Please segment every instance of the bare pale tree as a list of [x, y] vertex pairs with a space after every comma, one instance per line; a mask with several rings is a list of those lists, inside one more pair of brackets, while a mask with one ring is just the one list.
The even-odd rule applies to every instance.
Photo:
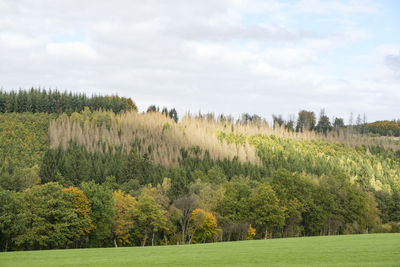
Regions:
[[197, 206], [197, 200], [196, 196], [192, 195], [188, 195], [190, 196], [184, 196], [177, 199], [174, 203], [175, 207], [182, 211], [182, 217], [180, 222], [181, 226], [182, 236], [182, 244], [185, 244], [187, 238], [190, 221], [190, 217], [193, 211]]

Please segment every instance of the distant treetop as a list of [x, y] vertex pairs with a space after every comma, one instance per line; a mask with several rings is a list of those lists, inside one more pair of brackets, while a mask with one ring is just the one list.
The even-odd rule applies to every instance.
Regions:
[[0, 113], [13, 112], [19, 112], [17, 113], [27, 112], [38, 113], [42, 112], [47, 113], [56, 113], [60, 114], [65, 112], [69, 114], [82, 111], [86, 106], [93, 110], [101, 109], [106, 110], [112, 110], [117, 113], [124, 111], [128, 111], [133, 110], [137, 111], [137, 107], [131, 98], [120, 97], [116, 95], [106, 96], [93, 95], [89, 97], [85, 94], [81, 93], [63, 92], [56, 90], [35, 89], [33, 88], [29, 90], [9, 91], [10, 92], [0, 90]]

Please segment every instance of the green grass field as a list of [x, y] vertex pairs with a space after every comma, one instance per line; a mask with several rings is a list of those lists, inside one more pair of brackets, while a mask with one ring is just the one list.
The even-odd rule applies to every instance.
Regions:
[[140, 247], [122, 248], [80, 249], [15, 252], [0, 253], [0, 266], [24, 266], [33, 267], [38, 266], [42, 267], [47, 266], [400, 266], [400, 234], [372, 234], [368, 235], [358, 235], [315, 237], [264, 240], [232, 242], [178, 246]]

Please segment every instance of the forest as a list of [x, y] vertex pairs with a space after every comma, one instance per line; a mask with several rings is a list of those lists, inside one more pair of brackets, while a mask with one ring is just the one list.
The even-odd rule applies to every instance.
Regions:
[[400, 148], [398, 139], [398, 124], [395, 120], [368, 123], [359, 116], [354, 124], [345, 125], [343, 118], [334, 118], [333, 123], [323, 111], [317, 119], [313, 111], [300, 110], [297, 120], [283, 120], [281, 116], [273, 115], [273, 126], [260, 116], [245, 114], [236, 120], [232, 116], [208, 114], [188, 114], [179, 118], [176, 110], [151, 106], [144, 112], [139, 112], [132, 99], [115, 96], [92, 96], [39, 89], [0, 92], [0, 247], [1, 251], [102, 247], [170, 245], [287, 237], [400, 232]]

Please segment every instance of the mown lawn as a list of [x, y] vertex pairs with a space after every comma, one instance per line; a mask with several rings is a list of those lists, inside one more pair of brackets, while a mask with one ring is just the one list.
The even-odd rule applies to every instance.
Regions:
[[400, 234], [372, 234], [368, 235], [356, 235], [294, 238], [232, 242], [178, 246], [141, 247], [119, 248], [84, 249], [54, 250], [0, 253], [0, 266], [26, 266], [30, 267], [57, 266], [400, 266]]

